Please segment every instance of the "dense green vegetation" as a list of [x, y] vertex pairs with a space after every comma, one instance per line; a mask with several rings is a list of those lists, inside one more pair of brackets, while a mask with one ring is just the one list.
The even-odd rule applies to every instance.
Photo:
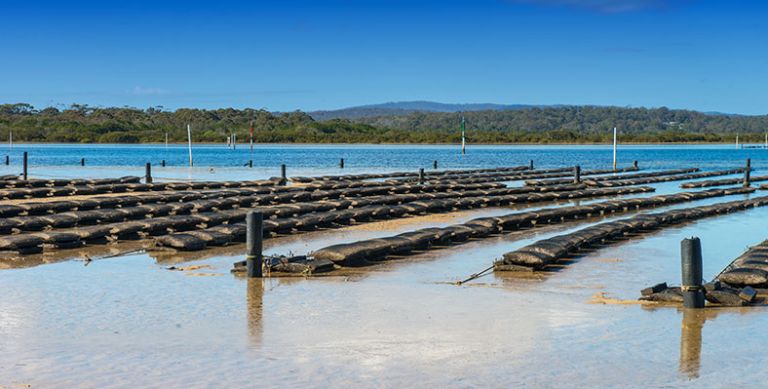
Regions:
[[[455, 113], [423, 112], [320, 121], [303, 112], [279, 113], [250, 109], [237, 110], [232, 108], [214, 110], [180, 109], [172, 112], [153, 107], [145, 110], [133, 108], [96, 108], [77, 104], [62, 110], [54, 108], [37, 109], [27, 104], [0, 104], [0, 137], [7, 139], [9, 131], [13, 131], [14, 140], [18, 142], [142, 143], [163, 142], [167, 132], [171, 142], [186, 142], [186, 123], [192, 124], [194, 142], [224, 142], [231, 132], [235, 132], [241, 142], [247, 142], [250, 123], [254, 127], [255, 141], [261, 143], [293, 142], [298, 143], [455, 143], [461, 141], [458, 129], [459, 115]], [[733, 142], [737, 132], [745, 142], [762, 142], [764, 132], [768, 130], [768, 116], [711, 115], [682, 110], [576, 106], [466, 112], [468, 140], [473, 143], [593, 143], [610, 141], [612, 127], [619, 127], [623, 142]]]

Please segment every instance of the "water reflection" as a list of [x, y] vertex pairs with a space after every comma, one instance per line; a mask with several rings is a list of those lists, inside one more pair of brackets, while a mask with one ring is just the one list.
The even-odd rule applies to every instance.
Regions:
[[679, 371], [690, 379], [695, 379], [699, 377], [701, 357], [702, 329], [708, 315], [707, 309], [683, 309], [680, 343], [680, 352]]
[[4, 251], [0, 252], [0, 269], [13, 269], [28, 268], [76, 259], [81, 259], [89, 258], [93, 260], [105, 259], [127, 255], [145, 250], [147, 247], [146, 242], [140, 241], [128, 241], [117, 245], [109, 245], [87, 246], [73, 249], [51, 250], [46, 249], [43, 253], [28, 255], [21, 255], [14, 251]]
[[246, 293], [247, 319], [249, 343], [253, 347], [261, 346], [263, 334], [263, 307], [264, 285], [265, 280], [261, 278], [248, 278], [247, 281]]
[[178, 251], [170, 249], [164, 250], [162, 249], [149, 251], [146, 253], [160, 265], [169, 265], [194, 261], [200, 261], [220, 257], [243, 256], [245, 251], [245, 243], [239, 243], [221, 247], [210, 247], [205, 250], [199, 251]]
[[[702, 330], [704, 325], [707, 320], [714, 320], [719, 314], [735, 314], [744, 315], [755, 314], [757, 308], [753, 306], [748, 306], [744, 307], [728, 307], [697, 309], [681, 309], [682, 314], [680, 348], [680, 360], [679, 371], [690, 379], [694, 379], [699, 378], [699, 373], [701, 364], [702, 338]], [[761, 309], [757, 312], [764, 312]]]

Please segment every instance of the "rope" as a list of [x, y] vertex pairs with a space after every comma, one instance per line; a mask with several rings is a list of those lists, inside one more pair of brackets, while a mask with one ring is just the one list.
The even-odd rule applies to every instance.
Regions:
[[736, 261], [740, 259], [741, 257], [752, 249], [752, 247], [749, 247], [743, 254], [733, 260], [715, 276], [712, 280], [716, 280], [724, 273], [730, 270], [734, 267]]
[[133, 254], [145, 251], [147, 250], [144, 248], [138, 248], [140, 249], [135, 249], [118, 253], [114, 254], [111, 254], [103, 256], [97, 257], [100, 259], [107, 259], [121, 256]]
[[481, 277], [485, 275], [491, 270], [495, 267], [492, 264], [491, 266], [477, 273], [473, 274], [466, 279], [462, 281], [459, 281], [455, 284], [459, 286], [463, 284]]

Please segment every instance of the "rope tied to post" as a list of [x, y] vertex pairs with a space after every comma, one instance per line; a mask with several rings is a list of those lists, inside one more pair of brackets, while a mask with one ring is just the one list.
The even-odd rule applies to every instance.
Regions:
[[456, 282], [456, 285], [460, 286], [461, 285], [468, 282], [476, 279], [488, 274], [488, 272], [494, 268], [493, 264], [491, 266], [477, 273], [475, 273], [470, 276], [466, 279], [465, 280]]

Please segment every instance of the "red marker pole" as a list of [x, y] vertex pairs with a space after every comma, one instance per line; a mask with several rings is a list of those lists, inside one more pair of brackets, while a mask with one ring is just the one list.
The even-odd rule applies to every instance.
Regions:
[[250, 151], [253, 151], [253, 125], [251, 122], [250, 129]]

